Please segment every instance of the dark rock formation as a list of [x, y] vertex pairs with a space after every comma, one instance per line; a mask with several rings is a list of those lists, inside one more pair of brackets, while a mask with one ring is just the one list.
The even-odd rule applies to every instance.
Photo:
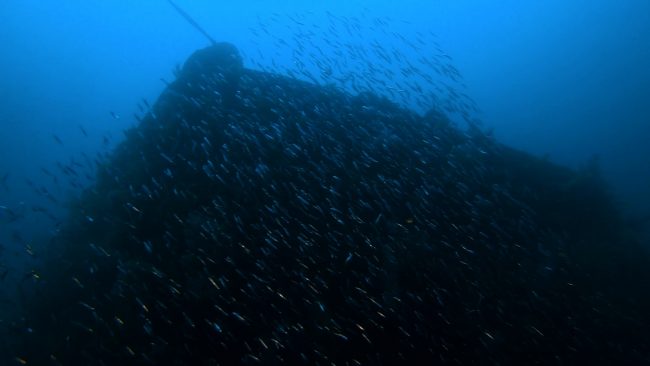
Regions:
[[195, 52], [140, 125], [131, 130], [98, 175], [97, 183], [77, 202], [66, 227], [59, 235], [25, 312], [24, 326], [33, 330], [16, 341], [15, 354], [33, 364], [91, 365], [372, 364], [576, 364], [588, 361], [648, 361], [647, 281], [648, 275], [641, 270], [648, 264], [646, 254], [627, 240], [611, 199], [598, 181], [506, 147], [481, 132], [463, 133], [434, 111], [422, 117], [371, 94], [352, 95], [280, 76], [244, 69], [234, 46], [222, 44]]

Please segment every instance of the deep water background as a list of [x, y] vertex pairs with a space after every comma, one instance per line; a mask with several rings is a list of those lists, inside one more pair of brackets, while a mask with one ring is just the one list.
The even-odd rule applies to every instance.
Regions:
[[[233, 42], [250, 59], [260, 51], [271, 53], [274, 47], [250, 31], [259, 21], [277, 14], [313, 13], [312, 18], [327, 24], [326, 11], [342, 16], [356, 16], [363, 22], [376, 17], [391, 17], [393, 30], [407, 38], [415, 37], [415, 31], [432, 32], [464, 77], [465, 92], [475, 100], [481, 111], [476, 117], [504, 143], [578, 169], [597, 156], [604, 176], [630, 219], [639, 219], [650, 215], [650, 70], [650, 4], [647, 0], [610, 1], [600, 0], [498, 1], [329, 1], [314, 5], [299, 1], [243, 1], [222, 3], [178, 0], [215, 39]], [[63, 0], [55, 2], [27, 0], [0, 2], [0, 179], [7, 173], [6, 188], [0, 186], [0, 204], [24, 218], [12, 221], [6, 209], [0, 209], [0, 276], [6, 267], [9, 271], [0, 288], [2, 297], [10, 292], [10, 283], [23, 280], [32, 259], [47, 245], [47, 237], [57, 229], [57, 221], [42, 214], [42, 208], [63, 219], [65, 200], [79, 193], [79, 188], [70, 186], [56, 163], [85, 165], [82, 154], [91, 157], [106, 152], [123, 138], [122, 131], [133, 124], [143, 98], [152, 103], [166, 85], [159, 79], [173, 80], [173, 69], [197, 49], [208, 43], [163, 0], [94, 2]], [[81, 185], [88, 184], [88, 178], [75, 179]], [[59, 186], [46, 171], [56, 175]]]

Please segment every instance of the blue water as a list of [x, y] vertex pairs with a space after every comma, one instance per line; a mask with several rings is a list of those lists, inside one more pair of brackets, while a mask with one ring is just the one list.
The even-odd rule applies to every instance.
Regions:
[[[454, 2], [401, 1], [398, 5], [388, 1], [351, 1], [307, 5], [300, 2], [239, 2], [225, 5], [206, 2], [180, 2], [216, 39], [234, 42], [246, 56], [257, 57], [258, 48], [269, 55], [271, 37], [265, 34], [253, 35], [251, 29], [270, 22], [271, 15], [309, 15], [311, 23], [328, 26], [326, 11], [370, 23], [373, 16], [394, 18], [390, 30], [415, 39], [414, 31], [434, 33], [445, 52], [453, 57], [453, 64], [461, 71], [468, 93], [482, 110], [478, 117], [506, 143], [576, 168], [597, 153], [607, 178], [614, 185], [625, 206], [643, 215], [650, 200], [650, 148], [647, 143], [650, 107], [645, 101], [650, 92], [650, 4], [646, 1], [551, 1]], [[28, 1], [0, 3], [2, 57], [0, 61], [0, 124], [0, 172], [11, 172], [12, 195], [3, 194], [1, 202], [13, 203], [30, 200], [29, 192], [20, 188], [23, 178], [41, 179], [39, 168], [83, 151], [94, 154], [105, 132], [119, 140], [122, 129], [134, 123], [132, 116], [141, 97], [153, 101], [165, 85], [159, 79], [172, 79], [172, 69], [196, 49], [206, 45], [206, 40], [183, 20], [165, 1], [91, 3], [80, 1]], [[290, 38], [292, 29], [277, 26], [275, 38]], [[65, 147], [58, 146], [51, 136], [54, 132], [65, 140]], [[78, 132], [80, 124], [90, 133], [88, 139]], [[291, 56], [284, 54], [277, 62], [290, 63]], [[118, 120], [111, 118], [110, 111], [125, 117]]]
[[[579, 170], [595, 158], [627, 218], [648, 226], [650, 194], [650, 4], [647, 0], [609, 1], [603, 0], [495, 1], [327, 1], [314, 5], [299, 1], [251, 1], [223, 2], [178, 0], [179, 4], [217, 40], [234, 43], [244, 55], [245, 67], [281, 71], [296, 70], [296, 62], [312, 60], [309, 53], [320, 47], [328, 60], [351, 58], [346, 48], [338, 55], [331, 41], [367, 45], [374, 40], [387, 48], [399, 48], [411, 62], [424, 55], [444, 53], [463, 77], [453, 81], [435, 74], [436, 81], [447, 83], [475, 107], [469, 117], [506, 144]], [[58, 231], [70, 201], [94, 180], [94, 159], [107, 153], [124, 138], [122, 131], [138, 123], [134, 114], [142, 115], [143, 99], [152, 104], [179, 67], [191, 53], [209, 43], [163, 0], [94, 2], [62, 0], [56, 2], [27, 0], [0, 2], [0, 180], [0, 275], [8, 271], [0, 286], [0, 295], [28, 275], [32, 261], [46, 252], [48, 239]], [[363, 61], [397, 72], [390, 80], [400, 82], [398, 67], [369, 52]], [[411, 100], [400, 100], [402, 104], [421, 113], [426, 109]], [[363, 31], [345, 29], [348, 20], [363, 26]], [[298, 45], [307, 49], [301, 57], [292, 54]], [[418, 45], [417, 49], [405, 46], [405, 40]], [[310, 36], [301, 35], [307, 28], [313, 32]], [[366, 63], [352, 67], [357, 73]], [[65, 172], [65, 166], [75, 169], [75, 173]], [[466, 121], [456, 116], [460, 125]]]

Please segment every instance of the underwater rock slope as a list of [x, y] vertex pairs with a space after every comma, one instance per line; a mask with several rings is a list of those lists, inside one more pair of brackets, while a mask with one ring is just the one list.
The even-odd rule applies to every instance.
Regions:
[[596, 359], [647, 360], [647, 320], [644, 295], [621, 297], [620, 282], [629, 281], [648, 260], [625, 241], [615, 208], [597, 181], [502, 146], [479, 131], [463, 133], [436, 111], [423, 117], [370, 94], [352, 95], [281, 76], [244, 69], [236, 48], [225, 43], [195, 52], [138, 127], [132, 129], [99, 174], [97, 184], [77, 202], [67, 226], [58, 237], [26, 309], [24, 324], [32, 330], [17, 341], [14, 357], [32, 364], [93, 365], [137, 364], [168, 365], [264, 364], [387, 365], [429, 361], [438, 364], [568, 363]]

